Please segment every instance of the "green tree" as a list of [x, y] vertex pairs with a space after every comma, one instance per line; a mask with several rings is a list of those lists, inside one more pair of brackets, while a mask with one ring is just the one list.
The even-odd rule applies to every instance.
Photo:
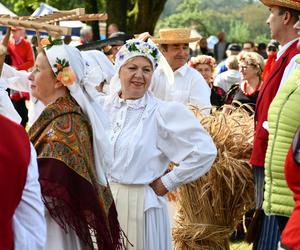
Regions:
[[122, 31], [126, 32], [131, 34], [140, 33], [147, 31], [152, 34], [154, 30], [157, 21], [159, 17], [163, 10], [166, 0], [117, 0], [113, 1], [107, 1], [107, 12], [109, 17], [108, 24], [112, 23], [116, 23]]
[[[105, 8], [105, 0], [87, 0], [83, 1], [79, 0], [71, 0], [67, 1], [63, 0], [44, 0], [46, 1], [40, 0], [3, 0], [3, 4], [7, 6], [14, 11], [17, 15], [31, 15], [40, 5], [40, 3], [45, 3], [50, 5], [60, 10], [68, 10], [78, 8], [85, 8], [87, 13], [96, 13], [103, 12]], [[98, 22], [92, 22], [88, 24], [93, 26], [94, 39], [98, 39], [99, 35], [99, 31]]]
[[86, 4], [90, 4], [89, 3], [90, 0], [84, 2], [79, 0], [71, 0], [67, 1], [63, 0], [44, 0], [46, 1], [40, 0], [4, 0], [1, 2], [5, 5], [10, 7], [16, 14], [21, 15], [31, 15], [34, 11], [36, 9], [40, 6], [40, 3], [45, 3], [50, 5], [58, 9], [63, 10], [67, 10], [75, 8], [86, 7], [85, 3]]
[[165, 3], [164, 9], [160, 16], [160, 18], [164, 18], [171, 15], [175, 10], [178, 5], [179, 4], [183, 1], [181, 0], [167, 0], [166, 5]]
[[230, 24], [230, 31], [228, 35], [227, 34], [227, 39], [232, 42], [242, 42], [250, 40], [252, 40], [250, 36], [249, 25], [246, 23], [239, 21], [234, 21], [232, 20]]
[[252, 40], [256, 42], [262, 42], [259, 39], [267, 40], [269, 36], [269, 31], [265, 21], [268, 15], [268, 9], [261, 6], [261, 4], [256, 1], [240, 0], [183, 0], [177, 7], [173, 14], [159, 20], [156, 27], [156, 33], [160, 28], [167, 27], [194, 27], [201, 35], [206, 36], [214, 35], [220, 31], [224, 31], [227, 35], [227, 41], [243, 42], [247, 40]]
[[237, 18], [247, 24], [250, 34], [250, 38], [256, 42], [262, 42], [261, 37], [266, 37], [262, 40], [270, 40], [270, 31], [268, 25], [266, 24], [266, 20], [269, 14], [269, 12], [268, 8], [264, 7], [259, 3], [255, 3], [253, 4], [248, 4], [241, 8], [236, 14]]
[[[41, 2], [44, 2], [60, 10], [67, 10], [82, 7], [86, 8], [86, 13], [97, 13], [107, 11], [109, 18], [107, 23], [116, 23], [122, 31], [133, 34], [147, 31], [153, 33], [157, 21], [163, 10], [165, 4], [167, 0], [84, 0], [86, 1], [78, 0], [44, 0], [3, 0], [3, 4], [10, 7], [18, 15], [31, 15], [35, 9], [39, 7]], [[97, 33], [99, 29], [94, 27], [94, 34]], [[98, 24], [96, 21], [94, 25]]]

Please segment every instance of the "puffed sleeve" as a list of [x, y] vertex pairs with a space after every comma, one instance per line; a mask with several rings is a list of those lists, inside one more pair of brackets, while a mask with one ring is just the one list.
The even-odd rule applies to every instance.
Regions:
[[193, 78], [191, 82], [190, 97], [190, 102], [199, 106], [203, 108], [202, 113], [206, 115], [209, 115], [211, 106], [210, 98], [211, 94], [211, 90], [206, 82], [206, 81], [201, 74], [198, 74], [197, 77]]
[[206, 173], [212, 165], [215, 159], [217, 151], [212, 139], [205, 129], [203, 129], [199, 122], [192, 113], [183, 104], [170, 102], [160, 106], [157, 116], [157, 122], [158, 134], [157, 147], [173, 162], [179, 164], [179, 166], [174, 167], [172, 171], [162, 177], [161, 179], [166, 188], [170, 191], [181, 185], [195, 180]]
[[5, 84], [2, 81], [2, 79], [0, 79], [0, 114], [7, 117], [8, 118], [17, 123], [20, 123], [22, 119], [21, 118], [15, 109], [8, 95], [8, 92], [5, 90], [6, 88]]
[[15, 212], [13, 219], [14, 235], [15, 239], [14, 244], [14, 249], [19, 250], [43, 250], [46, 242], [46, 224], [44, 216], [44, 205], [42, 201], [41, 194], [41, 190], [40, 185], [38, 179], [39, 176], [38, 171], [36, 154], [35, 150], [31, 144], [31, 156], [30, 163], [28, 167], [27, 177], [24, 189], [22, 195], [21, 200]]
[[[9, 88], [17, 91], [30, 92], [30, 82], [28, 79], [29, 74], [27, 71], [23, 70], [17, 70], [14, 68], [4, 63], [3, 68], [1, 75], [2, 80], [6, 83], [6, 88]], [[1, 84], [2, 86], [2, 81]]]

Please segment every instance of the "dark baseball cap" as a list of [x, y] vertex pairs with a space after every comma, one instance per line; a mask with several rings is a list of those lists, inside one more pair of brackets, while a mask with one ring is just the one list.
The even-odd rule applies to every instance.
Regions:
[[231, 43], [231, 45], [230, 43], [227, 49], [227, 50], [239, 52], [242, 50], [240, 45], [236, 43]]
[[279, 48], [279, 42], [275, 40], [271, 40], [268, 44], [267, 47], [270, 48], [268, 47], [273, 47], [277, 49]]

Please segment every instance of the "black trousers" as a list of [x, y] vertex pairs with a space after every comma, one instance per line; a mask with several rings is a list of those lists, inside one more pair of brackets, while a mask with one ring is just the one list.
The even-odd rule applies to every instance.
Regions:
[[21, 124], [24, 128], [25, 127], [28, 121], [28, 111], [25, 104], [25, 100], [24, 98], [18, 101], [12, 101], [15, 108], [18, 113], [21, 117], [22, 119]]

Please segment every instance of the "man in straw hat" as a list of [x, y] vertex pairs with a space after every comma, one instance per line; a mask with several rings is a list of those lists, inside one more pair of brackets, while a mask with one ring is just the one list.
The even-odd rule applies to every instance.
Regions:
[[[191, 29], [185, 28], [173, 28], [171, 29], [161, 29], [159, 32], [159, 38], [155, 38], [151, 39], [156, 43], [159, 44], [160, 50], [166, 59], [174, 74], [174, 82], [169, 83], [162, 68], [157, 69], [154, 74], [154, 80], [151, 89], [158, 98], [169, 101], [177, 101], [183, 103], [192, 103], [198, 105], [203, 108], [210, 108], [211, 105], [210, 100], [211, 91], [208, 85], [200, 73], [186, 64], [189, 58], [189, 43], [197, 41], [202, 37], [191, 37]], [[205, 109], [204, 112], [209, 114], [209, 109]]]
[[[280, 43], [281, 47], [277, 55], [276, 61], [269, 75], [265, 80], [260, 90], [256, 105], [255, 120], [255, 132], [253, 149], [250, 161], [253, 167], [256, 191], [256, 207], [261, 208], [263, 203], [264, 183], [266, 183], [265, 199], [264, 208], [268, 208], [265, 212], [269, 215], [276, 215], [277, 219], [273, 216], [265, 216], [262, 230], [258, 244], [258, 249], [277, 249], [278, 235], [276, 235], [277, 223], [281, 232], [287, 220], [289, 208], [286, 203], [287, 197], [279, 186], [274, 188], [278, 188], [274, 198], [274, 192], [273, 179], [278, 177], [270, 175], [270, 170], [266, 165], [266, 170], [264, 170], [269, 134], [267, 121], [269, 107], [273, 99], [286, 81], [291, 72], [296, 68], [296, 58], [299, 53], [296, 47], [297, 41], [297, 33], [293, 27], [297, 21], [300, 14], [300, 4], [299, 0], [260, 0], [264, 5], [269, 6], [270, 14], [266, 22], [270, 28], [272, 39], [276, 39]], [[285, 183], [285, 181], [276, 179], [275, 182]]]

